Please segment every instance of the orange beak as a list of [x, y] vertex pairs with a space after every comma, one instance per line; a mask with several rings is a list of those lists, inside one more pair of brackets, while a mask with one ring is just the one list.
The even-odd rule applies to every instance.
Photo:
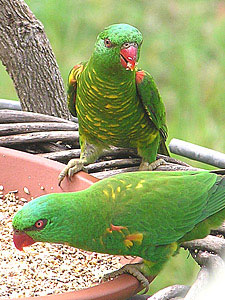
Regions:
[[130, 70], [132, 71], [134, 70], [137, 63], [137, 48], [134, 46], [132, 45], [126, 48], [121, 49], [120, 54], [120, 60], [122, 65], [126, 70]]
[[18, 250], [23, 251], [23, 247], [29, 246], [35, 243], [35, 241], [29, 236], [24, 232], [14, 231], [13, 240], [15, 246]]

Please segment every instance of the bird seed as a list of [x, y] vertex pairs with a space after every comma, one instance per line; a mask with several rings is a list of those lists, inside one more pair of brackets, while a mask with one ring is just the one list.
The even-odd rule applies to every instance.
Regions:
[[27, 201], [25, 198], [20, 198], [15, 194], [19, 191], [12, 191], [5, 193], [4, 187], [0, 184], [0, 191], [4, 191], [0, 196], [0, 224], [1, 230], [0, 241], [1, 245], [0, 258], [0, 296], [8, 299], [34, 296], [43, 296], [53, 294], [57, 294], [72, 291], [89, 287], [99, 283], [104, 274], [121, 267], [120, 258], [115, 256], [104, 254], [92, 253], [80, 250], [69, 246], [44, 243], [37, 243], [29, 247], [26, 247], [24, 252], [17, 250], [14, 245], [12, 240], [13, 234], [12, 223], [12, 219], [15, 214]]

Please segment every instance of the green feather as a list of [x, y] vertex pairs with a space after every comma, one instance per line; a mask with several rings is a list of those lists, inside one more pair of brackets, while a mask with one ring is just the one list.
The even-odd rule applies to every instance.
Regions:
[[[144, 76], [143, 80], [136, 80], [140, 71], [136, 67], [134, 71], [126, 69], [121, 63], [120, 51], [124, 48], [125, 43], [137, 45], [137, 63], [139, 58], [142, 41], [142, 36], [139, 30], [134, 27], [127, 24], [115, 24], [106, 28], [98, 35], [93, 53], [87, 63], [81, 64], [82, 68], [77, 71], [76, 67], [70, 72], [68, 84], [68, 103], [70, 111], [73, 115], [77, 115], [79, 123], [79, 130], [81, 145], [81, 158], [84, 165], [95, 161], [103, 150], [112, 146], [136, 148], [143, 161], [150, 163], [156, 160], [157, 151], [168, 156], [169, 153], [165, 143], [167, 136], [167, 130], [165, 112], [165, 108], [155, 83], [151, 75], [144, 71]], [[108, 49], [104, 43], [104, 39], [110, 39], [112, 46]], [[87, 146], [91, 144], [91, 151]]]
[[[204, 237], [214, 228], [222, 223], [225, 218], [225, 177], [208, 171], [190, 171], [182, 172], [140, 172], [120, 174], [100, 181], [85, 190], [74, 193], [51, 194], [39, 197], [26, 205], [16, 214], [13, 220], [13, 227], [21, 232], [25, 232], [35, 240], [54, 243], [65, 243], [75, 247], [91, 251], [120, 255], [130, 255], [139, 256], [145, 259], [145, 264], [148, 269], [146, 276], [158, 273], [167, 259], [176, 251], [182, 241]], [[36, 230], [33, 225], [40, 219], [47, 219], [47, 225], [41, 230]], [[114, 230], [115, 226], [122, 226], [120, 230]]]

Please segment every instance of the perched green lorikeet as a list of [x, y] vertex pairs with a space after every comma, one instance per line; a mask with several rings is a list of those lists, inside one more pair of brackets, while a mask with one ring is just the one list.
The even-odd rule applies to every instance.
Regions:
[[73, 115], [78, 116], [81, 152], [80, 159], [75, 159], [71, 160], [59, 176], [59, 184], [67, 174], [70, 178], [86, 165], [95, 161], [101, 154], [103, 150], [112, 146], [126, 148], [136, 148], [143, 160], [140, 169], [145, 170], [153, 169], [157, 164], [148, 165], [155, 161], [157, 152], [162, 154], [169, 155], [165, 142], [167, 137], [167, 130], [165, 114], [165, 108], [158, 90], [152, 76], [147, 72], [136, 67], [140, 54], [140, 50], [142, 42], [142, 36], [139, 30], [127, 24], [116, 24], [108, 27], [98, 35], [93, 54], [88, 62], [78, 64], [70, 71], [68, 82], [68, 103], [70, 111]]
[[127, 173], [121, 174], [99, 181], [87, 189], [82, 191], [71, 193], [51, 194], [39, 197], [25, 205], [14, 217], [13, 222], [15, 246], [21, 251], [24, 247], [32, 244], [37, 241], [66, 244], [89, 251], [119, 255], [138, 256], [143, 258], [143, 263], [125, 266], [117, 272], [129, 272], [136, 277], [147, 287], [145, 277], [157, 275], [171, 255], [175, 253], [179, 247], [181, 242], [205, 237], [214, 228], [219, 227], [225, 218], [225, 176], [219, 175], [213, 172], [206, 171], [148, 172]]

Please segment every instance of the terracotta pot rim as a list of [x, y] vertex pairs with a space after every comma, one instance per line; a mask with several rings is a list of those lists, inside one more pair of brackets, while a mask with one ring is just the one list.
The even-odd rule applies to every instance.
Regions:
[[[58, 187], [57, 177], [59, 173], [65, 165], [61, 163], [41, 157], [27, 153], [2, 147], [0, 147], [0, 163], [3, 171], [0, 175], [0, 182], [3, 186], [7, 185], [6, 189], [10, 190], [14, 188], [9, 184], [14, 180], [15, 184], [25, 185], [29, 182], [28, 187], [31, 191], [31, 194], [36, 196], [38, 193], [61, 192], [65, 192], [79, 190], [86, 188], [98, 180], [98, 179], [84, 172], [80, 172], [73, 177], [71, 181], [65, 179], [62, 184], [62, 188]], [[54, 299], [59, 300], [115, 300], [123, 300], [127, 299], [141, 290], [141, 286], [137, 279], [130, 275], [124, 274], [113, 280], [85, 289], [72, 292], [68, 292], [61, 294], [35, 297], [35, 299], [40, 300]], [[27, 298], [19, 298], [22, 300], [34, 300], [34, 297], [29, 297]], [[45, 182], [45, 190], [43, 191], [40, 187], [43, 182]], [[42, 176], [39, 182], [32, 182], [40, 179], [37, 176]], [[30, 169], [30, 175], [25, 173]], [[51, 179], [49, 184], [45, 180]], [[15, 176], [19, 175], [19, 181]], [[34, 171], [39, 174], [35, 176]]]

